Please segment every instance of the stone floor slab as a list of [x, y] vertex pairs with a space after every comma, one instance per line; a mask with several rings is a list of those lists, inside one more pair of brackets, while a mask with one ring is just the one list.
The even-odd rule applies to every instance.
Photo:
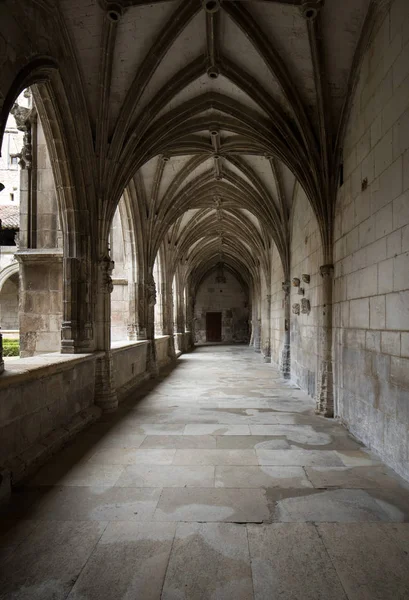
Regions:
[[28, 518], [45, 521], [127, 521], [133, 521], [150, 520], [156, 508], [162, 489], [158, 488], [132, 488], [87, 486], [73, 487], [56, 486], [49, 488], [43, 488], [41, 494], [36, 497], [32, 504], [25, 507], [24, 513]]
[[88, 461], [91, 464], [106, 464], [121, 465], [144, 464], [164, 464], [172, 464], [176, 451], [173, 449], [146, 449], [124, 448], [110, 448], [97, 451]]
[[190, 449], [186, 450], [176, 450], [176, 452], [172, 464], [179, 465], [258, 465], [258, 461], [255, 450], [251, 450], [205, 449], [196, 450], [195, 449]]
[[42, 522], [34, 529], [27, 539], [16, 548], [2, 564], [0, 579], [0, 600], [65, 600], [74, 582], [77, 578], [102, 535], [107, 525], [105, 522]]
[[277, 502], [275, 520], [285, 522], [332, 522], [339, 523], [391, 521], [401, 522], [406, 519], [405, 513], [391, 503], [379, 502], [365, 490], [350, 489], [333, 489], [335, 490], [317, 491], [318, 493], [286, 498]]
[[185, 426], [184, 433], [186, 435], [213, 435], [217, 436], [228, 435], [240, 436], [245, 435], [250, 435], [250, 430], [248, 425], [229, 425], [217, 424], [213, 425], [209, 424], [200, 424], [190, 423]]
[[273, 450], [255, 449], [260, 465], [295, 466], [319, 465], [326, 466], [343, 466], [342, 462], [335, 451], [307, 450], [297, 448], [293, 448], [289, 450]]
[[315, 527], [310, 524], [299, 523], [298, 524], [247, 525], [254, 586], [254, 600], [263, 600], [279, 598], [293, 600], [348, 600], [337, 574], [332, 564], [328, 559], [328, 555]]
[[259, 466], [217, 466], [215, 474], [215, 487], [240, 488], [292, 488], [313, 487], [307, 478], [304, 471], [301, 467], [281, 467]]
[[253, 588], [246, 530], [245, 526], [226, 523], [180, 523], [177, 528], [162, 594], [160, 600], [201, 600], [213, 598], [218, 599], [253, 600]]
[[[322, 524], [318, 526], [318, 530], [332, 560], [349, 600], [407, 600], [409, 596], [409, 556], [388, 534], [389, 526], [373, 523], [356, 523], [352, 524]], [[397, 529], [407, 526], [397, 525]]]
[[258, 489], [214, 489], [210, 488], [196, 489], [178, 488], [176, 489], [164, 489], [154, 515], [154, 520], [163, 521], [193, 521], [216, 522], [220, 521], [229, 522], [261, 522], [269, 519], [270, 515], [265, 492]]
[[69, 596], [67, 600], [128, 600], [132, 598], [144, 600], [159, 600], [168, 563], [176, 526], [171, 523], [158, 523], [146, 522], [142, 523], [122, 522], [120, 523], [110, 523]]
[[398, 488], [405, 484], [385, 466], [340, 467], [321, 467], [305, 467], [308, 478], [316, 488], [328, 488], [333, 487], [370, 489], [371, 488]]
[[231, 435], [227, 436], [215, 436], [217, 448], [224, 449], [290, 449], [290, 444], [284, 439], [277, 438], [266, 436], [256, 436], [252, 435], [242, 436], [234, 436]]
[[209, 435], [185, 435], [175, 436], [177, 435], [165, 436], [156, 435], [154, 436], [146, 436], [140, 448], [173, 448], [177, 449], [192, 448], [190, 449], [199, 448], [207, 449], [216, 448], [216, 437]]
[[174, 487], [214, 487], [214, 466], [177, 466], [173, 465], [169, 466], [155, 465], [134, 465], [126, 467], [122, 475], [119, 479], [116, 485], [120, 487], [163, 487], [167, 488]]
[[113, 486], [119, 478], [124, 469], [123, 465], [97, 464], [83, 463], [79, 462], [68, 468], [64, 465], [60, 466], [56, 465], [52, 468], [46, 466], [41, 469], [34, 478], [29, 481], [27, 485], [42, 486], [58, 485], [71, 486]]

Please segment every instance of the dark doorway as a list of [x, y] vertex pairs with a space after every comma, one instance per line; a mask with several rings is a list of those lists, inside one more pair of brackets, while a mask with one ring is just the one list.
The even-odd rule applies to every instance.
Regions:
[[206, 338], [207, 342], [221, 342], [222, 334], [222, 312], [206, 312]]

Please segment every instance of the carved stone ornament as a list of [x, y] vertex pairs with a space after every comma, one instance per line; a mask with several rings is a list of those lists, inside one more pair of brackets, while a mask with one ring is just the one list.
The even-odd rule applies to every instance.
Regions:
[[334, 272], [334, 266], [331, 264], [328, 264], [320, 266], [320, 273], [322, 277], [332, 277]]
[[304, 294], [304, 288], [299, 287], [298, 290], [297, 294], [298, 292], [298, 296], [299, 295], [303, 296]]
[[308, 299], [304, 298], [302, 298], [301, 301], [301, 313], [305, 314], [309, 314], [310, 312], [310, 302]]
[[292, 305], [292, 312], [297, 315], [301, 314], [300, 313], [300, 304], [298, 303]]
[[314, 20], [317, 16], [319, 11], [322, 7], [323, 3], [323, 0], [303, 0], [301, 9], [303, 15], [305, 19], [310, 20]]
[[302, 281], [305, 283], [310, 283], [310, 275], [308, 274], [302, 274]]
[[300, 279], [295, 277], [295, 278], [292, 279], [292, 283], [293, 287], [299, 287], [300, 285]]
[[290, 292], [290, 287], [291, 287], [289, 282], [287, 280], [286, 282], [282, 282], [282, 289], [287, 296]]
[[153, 307], [156, 303], [156, 286], [155, 281], [153, 275], [150, 275], [147, 285], [147, 291], [148, 305]]
[[101, 282], [103, 291], [106, 293], [112, 293], [113, 289], [113, 284], [111, 275], [115, 265], [114, 261], [111, 260], [110, 256], [107, 254], [101, 258], [100, 262], [100, 266], [102, 273]]

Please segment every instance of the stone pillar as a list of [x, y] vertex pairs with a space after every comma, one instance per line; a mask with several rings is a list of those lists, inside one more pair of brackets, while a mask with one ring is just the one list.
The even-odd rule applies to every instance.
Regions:
[[290, 379], [291, 375], [291, 364], [290, 341], [290, 291], [291, 285], [289, 281], [287, 281], [282, 283], [282, 287], [284, 294], [283, 306], [284, 310], [284, 337], [280, 360], [280, 371], [284, 379]]
[[143, 282], [139, 281], [137, 285], [137, 292], [136, 315], [136, 332], [137, 340], [147, 340], [147, 304], [148, 292], [146, 284]]
[[257, 318], [253, 320], [253, 333], [254, 331], [253, 338], [254, 348], [255, 352], [260, 353], [261, 351], [261, 319]]
[[319, 325], [319, 353], [320, 363], [318, 377], [316, 404], [316, 413], [330, 418], [334, 416], [333, 366], [332, 353], [332, 310], [333, 278], [334, 268], [332, 264], [327, 264], [320, 267], [320, 272], [323, 280], [322, 287], [321, 317]]
[[185, 343], [185, 313], [184, 300], [180, 291], [180, 290], [177, 291], [175, 300], [176, 302], [176, 339], [176, 344], [178, 351], [183, 352], [186, 350]]
[[101, 408], [104, 412], [112, 412], [116, 410], [118, 406], [118, 401], [114, 382], [113, 367], [111, 348], [111, 322], [110, 315], [111, 311], [110, 307], [111, 303], [110, 295], [113, 289], [113, 285], [111, 275], [114, 267], [114, 263], [108, 254], [104, 254], [98, 262], [97, 283], [97, 303], [96, 324], [98, 337], [97, 338], [97, 350], [101, 350], [102, 354], [96, 361], [96, 373], [95, 404]]
[[146, 369], [149, 374], [154, 377], [159, 373], [157, 359], [155, 339], [155, 305], [157, 301], [155, 281], [152, 272], [148, 276], [148, 280], [145, 286], [145, 294], [147, 310], [147, 339], [150, 341], [147, 353], [147, 362]]
[[20, 264], [19, 326], [20, 332], [20, 354], [22, 358], [50, 352], [58, 352], [60, 349], [61, 329], [63, 313], [63, 254], [61, 249], [29, 249], [18, 251], [15, 256]]
[[88, 260], [84, 258], [64, 257], [63, 264], [63, 318], [61, 332], [61, 353], [84, 353], [93, 351], [94, 347], [93, 333], [93, 328], [91, 320], [91, 294], [92, 280], [90, 272], [90, 265]]
[[266, 294], [266, 324], [267, 336], [264, 336], [263, 347], [262, 352], [263, 350], [263, 357], [265, 363], [271, 363], [271, 294]]
[[168, 357], [172, 360], [176, 360], [175, 343], [174, 333], [173, 304], [173, 300], [174, 302], [172, 287], [169, 283], [163, 283], [162, 302], [163, 326], [163, 335], [169, 335], [168, 344]]
[[127, 328], [127, 337], [129, 341], [136, 341], [138, 338], [138, 328], [137, 324], [138, 320], [138, 310], [137, 306], [138, 302], [138, 286], [133, 282], [128, 282], [128, 294], [129, 308]]
[[195, 304], [194, 297], [190, 289], [187, 295], [186, 318], [186, 333], [189, 333], [187, 344], [187, 349], [193, 348], [194, 344], [194, 312]]

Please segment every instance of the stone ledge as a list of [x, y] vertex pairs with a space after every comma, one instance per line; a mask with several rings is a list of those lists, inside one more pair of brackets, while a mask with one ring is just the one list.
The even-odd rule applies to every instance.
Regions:
[[125, 349], [130, 349], [128, 348], [146, 345], [150, 343], [150, 341], [148, 340], [138, 340], [136, 341], [121, 341], [113, 342], [111, 346], [111, 353], [119, 352]]
[[14, 485], [28, 477], [83, 429], [97, 420], [100, 417], [102, 410], [98, 407], [94, 405], [76, 414], [66, 425], [56, 429], [39, 442], [35, 443], [20, 454], [4, 465], [5, 471], [11, 473], [11, 484]]
[[89, 354], [66, 354], [54, 353], [39, 355], [32, 357], [18, 359], [14, 361], [8, 360], [5, 365], [6, 369], [2, 374], [0, 378], [0, 390], [13, 386], [18, 385], [26, 381], [34, 380], [70, 369], [76, 364], [94, 360], [103, 355], [102, 351]]

